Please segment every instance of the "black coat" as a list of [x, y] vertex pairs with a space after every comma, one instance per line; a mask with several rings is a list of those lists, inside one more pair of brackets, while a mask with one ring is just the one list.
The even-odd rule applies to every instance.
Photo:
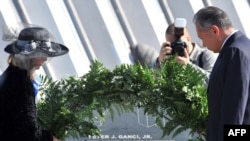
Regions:
[[0, 136], [0, 141], [52, 141], [54, 136], [46, 131], [39, 129], [37, 121], [36, 107], [35, 100], [34, 92], [34, 88], [31, 81], [28, 76], [26, 71], [10, 65], [3, 73], [0, 78]]

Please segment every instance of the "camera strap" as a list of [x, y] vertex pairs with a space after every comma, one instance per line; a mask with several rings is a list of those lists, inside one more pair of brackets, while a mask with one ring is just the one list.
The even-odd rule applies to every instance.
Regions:
[[202, 59], [203, 55], [204, 52], [202, 52], [199, 57], [199, 62], [198, 63], [199, 67], [203, 68], [203, 63]]

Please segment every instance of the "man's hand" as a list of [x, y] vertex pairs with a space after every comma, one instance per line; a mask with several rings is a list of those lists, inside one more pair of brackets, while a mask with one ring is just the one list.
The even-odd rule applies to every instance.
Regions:
[[182, 65], [186, 65], [190, 62], [190, 58], [186, 48], [184, 50], [184, 56], [177, 56], [176, 59], [177, 62]]
[[172, 48], [170, 46], [171, 43], [169, 42], [164, 42], [161, 47], [160, 51], [159, 56], [158, 58], [160, 63], [164, 62], [168, 57], [168, 56], [172, 54]]

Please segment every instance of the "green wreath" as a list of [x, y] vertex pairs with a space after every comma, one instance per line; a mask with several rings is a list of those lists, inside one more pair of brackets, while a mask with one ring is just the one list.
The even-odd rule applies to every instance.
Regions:
[[[42, 86], [41, 93], [42, 97], [38, 105], [38, 121], [41, 127], [53, 133], [57, 137], [64, 141], [68, 137], [80, 138], [95, 135], [100, 135], [100, 131], [94, 122], [97, 119], [105, 120], [107, 109], [114, 121], [114, 111], [118, 111], [120, 115], [125, 112], [131, 112], [137, 106], [144, 109], [144, 112], [151, 116], [155, 117], [155, 122], [163, 131], [162, 137], [173, 133], [173, 137], [188, 129], [190, 134], [197, 134], [197, 140], [203, 141], [206, 136], [206, 124], [208, 112], [207, 107], [206, 89], [204, 86], [204, 76], [197, 70], [188, 65], [184, 67], [179, 65], [172, 56], [166, 63], [162, 65], [160, 70], [151, 69], [140, 65], [130, 65], [124, 64], [117, 66], [112, 70], [106, 69], [99, 61], [94, 61], [90, 67], [90, 71], [82, 76], [72, 76], [53, 82], [51, 78], [42, 76]], [[165, 123], [162, 122], [163, 117], [167, 122]], [[97, 112], [99, 114], [93, 114]]]

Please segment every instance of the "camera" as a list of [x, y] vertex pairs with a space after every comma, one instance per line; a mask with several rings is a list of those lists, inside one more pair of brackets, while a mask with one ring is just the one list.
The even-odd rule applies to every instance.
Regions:
[[182, 42], [180, 38], [181, 38], [182, 35], [184, 35], [184, 29], [186, 25], [186, 19], [184, 18], [176, 18], [174, 23], [175, 27], [174, 31], [175, 39], [177, 39], [173, 42], [171, 42], [172, 54], [172, 55], [177, 53], [179, 57], [180, 56], [184, 56], [184, 50], [187, 46], [185, 42]]

